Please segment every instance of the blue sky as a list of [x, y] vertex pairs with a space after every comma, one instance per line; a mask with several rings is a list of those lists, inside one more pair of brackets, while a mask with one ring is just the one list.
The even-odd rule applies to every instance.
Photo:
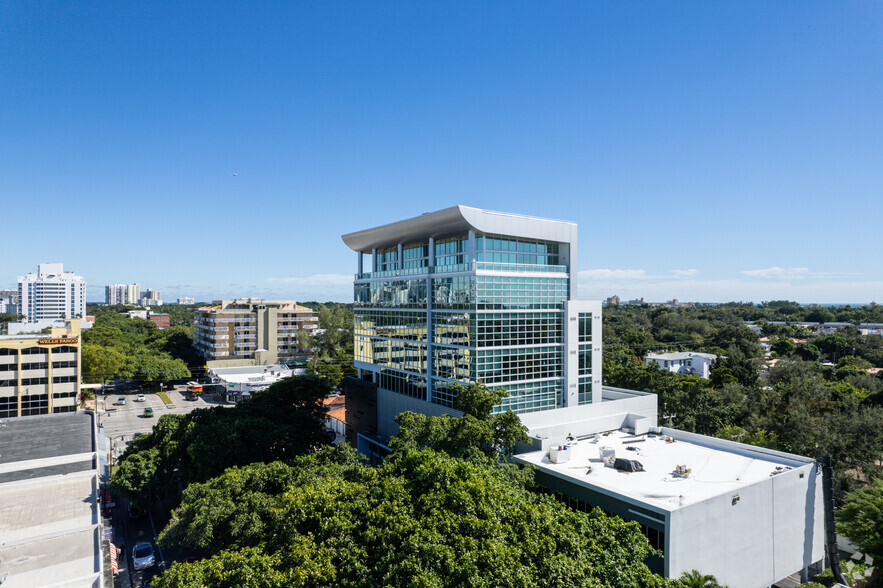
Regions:
[[580, 225], [580, 293], [583, 298], [609, 297], [711, 301], [792, 299], [804, 302], [883, 302], [883, 4], [876, 2], [668, 2], [376, 2], [10, 2], [0, 4], [0, 196], [3, 222], [0, 250], [0, 289], [43, 262], [59, 262], [87, 279], [90, 300], [103, 300], [103, 285], [134, 282], [161, 291], [165, 300], [188, 295], [200, 300], [238, 296], [350, 301], [355, 258], [339, 235], [457, 204], [574, 221]]

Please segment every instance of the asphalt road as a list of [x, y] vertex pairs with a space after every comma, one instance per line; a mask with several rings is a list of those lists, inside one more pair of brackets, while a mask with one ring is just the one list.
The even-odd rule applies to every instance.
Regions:
[[[152, 578], [168, 568], [172, 562], [181, 560], [184, 556], [175, 550], [161, 550], [157, 545], [156, 536], [168, 522], [170, 513], [159, 504], [143, 515], [133, 518], [129, 516], [127, 502], [118, 496], [113, 513], [113, 521], [117, 546], [125, 545], [125, 554], [119, 557], [119, 573], [114, 584], [118, 588], [138, 588], [148, 586]], [[185, 414], [195, 409], [221, 405], [230, 406], [221, 402], [217, 396], [211, 395], [193, 400], [186, 400], [183, 393], [185, 386], [167, 392], [173, 403], [168, 407], [157, 394], [144, 392], [146, 398], [142, 403], [136, 400], [140, 392], [136, 391], [126, 394], [115, 394], [98, 398], [99, 421], [111, 445], [114, 461], [137, 433], [148, 433], [162, 414]], [[153, 545], [156, 565], [148, 569], [135, 571], [132, 559], [132, 550], [136, 543], [146, 540]], [[144, 408], [150, 406], [154, 412], [153, 418], [143, 416]], [[117, 405], [120, 395], [126, 398], [126, 405]]]

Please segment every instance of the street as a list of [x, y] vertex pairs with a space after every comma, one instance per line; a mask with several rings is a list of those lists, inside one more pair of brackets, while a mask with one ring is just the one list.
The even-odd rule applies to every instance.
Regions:
[[[158, 503], [146, 513], [137, 513], [130, 517], [127, 500], [117, 496], [116, 505], [112, 510], [114, 545], [123, 549], [118, 558], [118, 573], [115, 580], [115, 588], [138, 588], [148, 586], [152, 578], [166, 570], [175, 561], [179, 561], [187, 556], [174, 550], [163, 550], [158, 546], [156, 537], [169, 521], [171, 512], [163, 505]], [[117, 460], [136, 434], [149, 432], [163, 414], [185, 414], [197, 408], [225, 405], [216, 395], [201, 396], [193, 400], [185, 400], [186, 386], [180, 386], [167, 392], [173, 404], [167, 406], [158, 394], [136, 391], [126, 394], [114, 393], [97, 399], [99, 422], [104, 429], [111, 451], [111, 465]], [[154, 548], [155, 565], [145, 570], [134, 571], [132, 551], [137, 542], [148, 541]], [[146, 407], [152, 408], [154, 417], [142, 416]], [[119, 396], [126, 398], [126, 405], [116, 405]], [[142, 392], [146, 398], [141, 402], [135, 401]]]

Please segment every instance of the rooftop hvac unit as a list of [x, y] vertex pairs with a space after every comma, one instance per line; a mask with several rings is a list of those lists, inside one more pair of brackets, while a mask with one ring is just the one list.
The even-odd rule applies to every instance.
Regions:
[[675, 469], [675, 474], [682, 477], [689, 477], [691, 474], [691, 468], [689, 468], [685, 465], [677, 465]]
[[615, 458], [615, 449], [611, 447], [604, 446], [599, 449], [600, 458], [602, 462], [607, 463]]
[[571, 452], [566, 445], [562, 446], [560, 445], [551, 448], [549, 454], [549, 458], [550, 462], [557, 464], [569, 462]]

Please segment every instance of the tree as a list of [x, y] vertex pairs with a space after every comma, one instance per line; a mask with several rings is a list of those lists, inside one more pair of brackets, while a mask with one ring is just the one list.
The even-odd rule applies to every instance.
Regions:
[[219, 475], [228, 468], [258, 462], [289, 460], [319, 448], [328, 440], [324, 432], [324, 412], [320, 402], [329, 392], [328, 385], [313, 375], [283, 379], [232, 408], [222, 407], [195, 410], [185, 415], [165, 415], [159, 419], [151, 434], [136, 440], [122, 456], [119, 470], [112, 475], [111, 484], [130, 500], [152, 502], [154, 496], [168, 498], [177, 496], [179, 487], [206, 480]]
[[854, 490], [847, 495], [842, 508], [838, 511], [837, 520], [838, 530], [858, 545], [863, 552], [870, 555], [877, 561], [883, 560], [883, 480], [875, 479], [867, 487]]
[[688, 588], [724, 588], [718, 582], [714, 575], [703, 574], [697, 570], [691, 570], [691, 571], [683, 573], [679, 579], [681, 584], [682, 585]]
[[467, 385], [454, 384], [453, 388], [455, 392], [454, 407], [464, 413], [460, 418], [447, 415], [434, 417], [408, 412], [397, 415], [396, 422], [399, 426], [399, 433], [392, 441], [393, 447], [413, 449], [427, 447], [458, 457], [466, 458], [480, 456], [497, 459], [504, 455], [510, 455], [518, 442], [529, 443], [525, 427], [511, 410], [498, 414], [492, 414], [492, 409], [508, 395], [503, 388], [489, 389], [482, 383], [478, 382]]
[[135, 357], [133, 364], [133, 370], [135, 374], [143, 379], [146, 384], [151, 385], [155, 385], [159, 383], [188, 378], [191, 374], [185, 363], [180, 359], [172, 359], [168, 354], [156, 355], [141, 354]]
[[[529, 491], [496, 463], [462, 460], [428, 449], [407, 451], [373, 469], [358, 462], [349, 447], [342, 445], [296, 459], [291, 465], [273, 464], [238, 467], [209, 482], [190, 486], [160, 542], [199, 549], [212, 557], [194, 564], [178, 564], [154, 582], [160, 587], [245, 586], [508, 586], [535, 587], [580, 586], [629, 588], [676, 585], [650, 573], [643, 561], [651, 550], [637, 524], [604, 515], [598, 508], [589, 514], [568, 509], [547, 495]], [[261, 571], [269, 580], [263, 585], [251, 576], [237, 576], [242, 566]]]
[[116, 348], [103, 346], [99, 344], [92, 344], [83, 342], [81, 350], [81, 356], [84, 379], [87, 383], [103, 383], [117, 375], [128, 374], [126, 356]]

